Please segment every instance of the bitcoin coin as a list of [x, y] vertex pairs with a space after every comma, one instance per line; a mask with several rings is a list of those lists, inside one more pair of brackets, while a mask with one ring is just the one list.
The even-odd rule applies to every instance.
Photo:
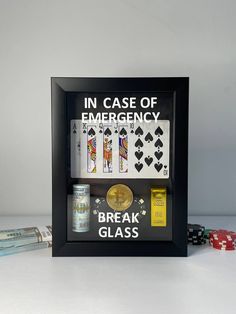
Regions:
[[106, 200], [109, 206], [110, 207], [115, 210], [118, 211], [123, 211], [129, 208], [131, 205], [133, 201], [133, 194], [130, 188], [127, 186], [123, 184], [117, 184], [112, 186], [111, 186], [109, 190], [107, 191]]

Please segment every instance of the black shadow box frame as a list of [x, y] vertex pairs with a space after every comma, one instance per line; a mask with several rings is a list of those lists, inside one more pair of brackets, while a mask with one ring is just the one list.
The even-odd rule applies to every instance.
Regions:
[[[188, 77], [142, 78], [74, 78], [52, 77], [51, 82], [52, 122], [52, 214], [53, 240], [52, 255], [55, 256], [187, 256], [187, 206], [188, 184], [188, 103], [189, 81]], [[173, 92], [174, 97], [173, 164], [174, 164], [173, 179], [172, 214], [172, 241], [67, 241], [67, 155], [68, 153], [66, 97], [67, 93], [96, 92], [141, 92]]]

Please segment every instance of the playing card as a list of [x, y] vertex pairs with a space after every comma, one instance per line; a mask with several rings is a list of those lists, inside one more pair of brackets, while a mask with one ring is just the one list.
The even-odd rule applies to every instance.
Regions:
[[169, 178], [169, 166], [170, 124], [169, 120], [160, 120], [156, 123], [153, 121], [149, 123], [142, 122], [117, 124], [118, 123], [102, 123], [86, 124], [79, 120], [71, 120], [71, 177], [75, 178], [79, 177], [84, 178], [143, 178], [158, 178], [160, 179]]
[[159, 120], [158, 123], [153, 122], [149, 123], [136, 123], [134, 135], [131, 135], [131, 141], [135, 143], [134, 146], [135, 150], [134, 154], [135, 158], [134, 166], [137, 172], [141, 174], [147, 178], [169, 178], [169, 134], [170, 124], [168, 120]]
[[128, 171], [128, 125], [119, 125], [118, 129], [119, 137], [119, 172], [122, 173], [127, 173]]
[[82, 129], [82, 126], [79, 120], [72, 120], [71, 123], [71, 142], [71, 174], [76, 174], [79, 168], [80, 164], [81, 153], [80, 152], [80, 141]]
[[112, 138], [113, 134], [113, 125], [111, 124], [107, 124], [109, 125], [103, 125], [103, 172], [106, 173], [112, 173], [113, 169], [113, 153], [112, 155], [113, 142]]
[[97, 126], [95, 125], [87, 125], [87, 172], [90, 173], [96, 173], [97, 169], [96, 167], [97, 155], [97, 136], [96, 132]]

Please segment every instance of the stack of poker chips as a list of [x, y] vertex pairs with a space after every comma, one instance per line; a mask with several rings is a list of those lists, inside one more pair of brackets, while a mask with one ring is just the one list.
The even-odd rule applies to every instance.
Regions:
[[187, 236], [188, 238], [188, 243], [190, 243], [193, 245], [201, 245], [206, 243], [206, 240], [204, 236], [205, 231], [205, 227], [201, 225], [197, 224], [188, 224]]
[[235, 250], [236, 248], [236, 232], [231, 231], [227, 230], [212, 230], [209, 234], [209, 242], [213, 248], [220, 250]]

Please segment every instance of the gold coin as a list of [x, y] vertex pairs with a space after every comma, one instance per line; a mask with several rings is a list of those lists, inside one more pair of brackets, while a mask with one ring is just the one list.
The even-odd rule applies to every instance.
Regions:
[[118, 211], [123, 211], [129, 208], [131, 205], [133, 201], [133, 193], [129, 187], [123, 184], [118, 184], [111, 186], [109, 190], [107, 191], [106, 200], [109, 206], [110, 207], [115, 210]]

